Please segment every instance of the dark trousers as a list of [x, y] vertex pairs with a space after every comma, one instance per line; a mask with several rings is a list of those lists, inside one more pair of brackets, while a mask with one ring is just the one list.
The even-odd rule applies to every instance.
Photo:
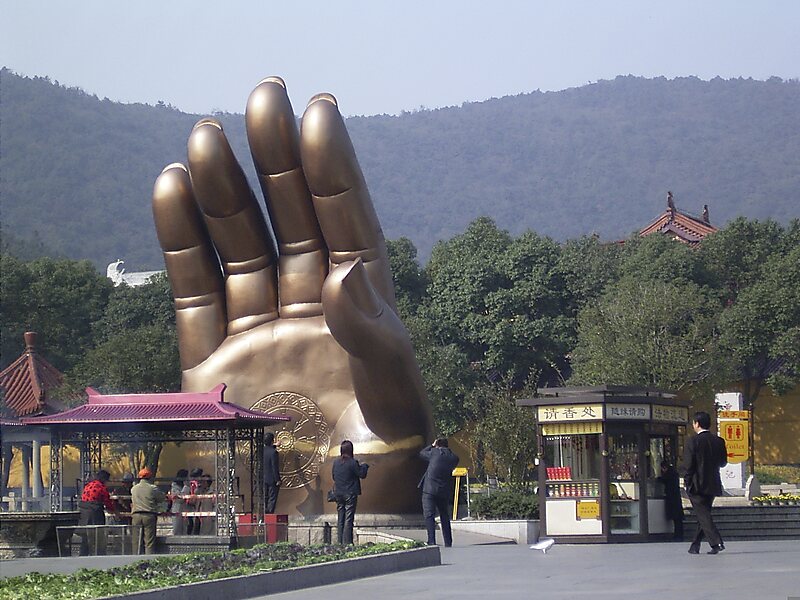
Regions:
[[674, 525], [674, 536], [673, 536], [675, 540], [682, 541], [684, 536], [684, 527], [683, 516], [682, 512], [673, 519]]
[[704, 536], [711, 546], [717, 546], [721, 544], [722, 540], [717, 528], [712, 519], [711, 512], [714, 496], [689, 494], [688, 496], [694, 510], [697, 520], [697, 528], [691, 545], [699, 548]]
[[157, 515], [154, 513], [133, 513], [132, 518], [132, 527], [137, 540], [138, 553], [141, 553], [143, 539], [144, 550], [145, 554], [155, 554]]
[[432, 545], [436, 544], [435, 537], [436, 524], [435, 519], [437, 510], [440, 516], [443, 540], [446, 547], [452, 546], [452, 536], [450, 523], [449, 504], [449, 497], [425, 493], [423, 492], [422, 497], [423, 515], [425, 519], [427, 532], [427, 544]]
[[[79, 552], [81, 556], [86, 556], [90, 554], [97, 555], [105, 554], [105, 532], [100, 532], [93, 529], [78, 529], [78, 534], [81, 539], [80, 548]], [[105, 525], [106, 522], [103, 503], [79, 501], [79, 507], [80, 513], [78, 525]]]
[[199, 535], [201, 526], [201, 518], [196, 516], [194, 517], [187, 517], [187, 535]]
[[357, 495], [343, 496], [336, 495], [338, 521], [337, 519], [337, 539], [339, 544], [353, 544], [353, 539], [354, 518], [357, 504]]
[[265, 512], [267, 514], [274, 514], [276, 506], [278, 496], [279, 492], [279, 486], [272, 484], [267, 483], [265, 486], [265, 497], [266, 501]]

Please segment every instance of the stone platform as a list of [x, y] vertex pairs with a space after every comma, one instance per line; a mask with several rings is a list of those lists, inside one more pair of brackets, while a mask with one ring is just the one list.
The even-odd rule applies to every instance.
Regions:
[[0, 560], [18, 558], [59, 555], [56, 533], [56, 527], [76, 525], [79, 518], [79, 511], [57, 512], [0, 512]]
[[[712, 509], [712, 516], [724, 540], [795, 540], [800, 539], [800, 506], [778, 506], [760, 507], [743, 504], [724, 503], [724, 499], [717, 498]], [[693, 533], [696, 526], [696, 519], [691, 509], [685, 510], [684, 530], [687, 540]]]

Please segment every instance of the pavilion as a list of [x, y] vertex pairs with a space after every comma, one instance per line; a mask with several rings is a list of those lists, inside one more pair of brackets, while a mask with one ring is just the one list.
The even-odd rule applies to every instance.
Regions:
[[[18, 510], [35, 510], [43, 501], [43, 483], [41, 467], [42, 447], [50, 443], [49, 432], [41, 428], [24, 426], [19, 418], [57, 413], [65, 408], [62, 404], [51, 397], [50, 392], [62, 384], [63, 374], [39, 354], [37, 347], [37, 334], [33, 332], [24, 332], [25, 350], [20, 356], [0, 373], [0, 388], [5, 406], [5, 414], [0, 414], [0, 430], [2, 441], [2, 451], [0, 455], [0, 497]], [[21, 457], [21, 479], [19, 504], [6, 496], [6, 485], [9, 478], [14, 449], [18, 447]]]
[[224, 402], [225, 383], [208, 392], [103, 395], [87, 387], [88, 400], [85, 404], [59, 413], [20, 419], [23, 425], [50, 429], [50, 511], [62, 511], [64, 499], [63, 457], [65, 446], [77, 446], [81, 452], [80, 468], [82, 481], [87, 481], [91, 474], [101, 468], [105, 450], [110, 443], [162, 442], [212, 442], [214, 447], [216, 494], [216, 537], [231, 538], [236, 536], [235, 490], [237, 453], [242, 455], [250, 471], [249, 507], [242, 507], [256, 523], [263, 519], [264, 511], [262, 460], [265, 427], [287, 421], [289, 417], [268, 415]]

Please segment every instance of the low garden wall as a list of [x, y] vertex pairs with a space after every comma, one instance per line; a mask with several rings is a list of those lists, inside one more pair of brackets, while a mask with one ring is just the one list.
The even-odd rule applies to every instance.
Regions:
[[438, 547], [432, 546], [356, 558], [237, 577], [188, 584], [106, 598], [130, 600], [158, 600], [168, 596], [170, 600], [244, 600], [265, 595], [285, 592], [407, 570], [441, 565], [441, 555]]
[[518, 544], [532, 544], [539, 541], [540, 525], [538, 520], [462, 520], [451, 522], [452, 530], [480, 534], [513, 540]]

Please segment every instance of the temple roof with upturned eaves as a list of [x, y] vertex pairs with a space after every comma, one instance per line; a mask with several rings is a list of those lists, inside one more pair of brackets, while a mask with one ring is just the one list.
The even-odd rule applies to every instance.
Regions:
[[37, 352], [36, 347], [37, 334], [33, 332], [26, 332], [24, 336], [26, 347], [22, 355], [0, 373], [0, 388], [3, 392], [4, 401], [7, 411], [6, 417], [20, 417], [54, 413], [64, 409], [60, 403], [48, 398], [48, 391], [61, 385], [63, 378], [62, 374]]
[[656, 233], [660, 233], [670, 236], [677, 241], [684, 243], [693, 247], [698, 245], [706, 236], [717, 231], [717, 228], [710, 224], [708, 206], [704, 205], [702, 216], [699, 217], [690, 213], [676, 209], [674, 202], [672, 192], [668, 192], [667, 209], [653, 221], [641, 230], [639, 234], [642, 237]]

